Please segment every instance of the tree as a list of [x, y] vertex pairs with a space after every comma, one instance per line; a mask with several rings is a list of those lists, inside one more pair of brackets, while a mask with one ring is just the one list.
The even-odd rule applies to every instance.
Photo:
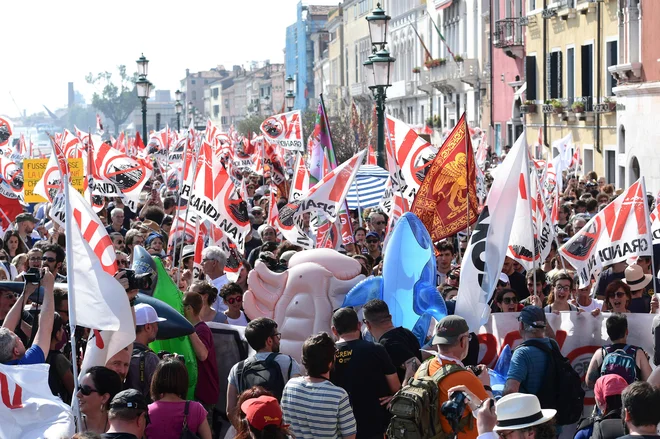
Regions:
[[237, 123], [237, 131], [242, 135], [246, 137], [251, 137], [252, 133], [261, 134], [260, 127], [262, 123], [265, 119], [265, 117], [258, 115], [253, 115], [242, 120]]
[[92, 106], [103, 113], [105, 117], [113, 122], [115, 136], [119, 136], [119, 126], [124, 123], [140, 103], [136, 93], [135, 84], [138, 77], [136, 72], [130, 77], [126, 72], [126, 66], [121, 65], [117, 67], [119, 75], [119, 81], [116, 85], [113, 81], [113, 74], [109, 72], [102, 72], [95, 75], [89, 73], [86, 77], [87, 83], [95, 86], [102, 91], [99, 93], [95, 92], [92, 99]]

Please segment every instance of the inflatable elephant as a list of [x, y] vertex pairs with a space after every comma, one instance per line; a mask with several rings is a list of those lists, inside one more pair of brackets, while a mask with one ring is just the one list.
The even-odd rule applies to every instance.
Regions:
[[267, 317], [275, 320], [282, 335], [281, 344], [281, 352], [290, 355], [300, 362], [303, 343], [308, 336], [323, 331], [331, 333], [331, 319], [333, 311], [341, 307], [347, 292], [365, 277], [360, 274], [361, 266], [358, 261], [330, 249], [314, 249], [296, 253], [290, 258], [288, 270], [278, 273], [270, 271], [264, 263], [258, 261], [248, 277], [248, 289], [244, 296], [244, 310], [249, 318]]

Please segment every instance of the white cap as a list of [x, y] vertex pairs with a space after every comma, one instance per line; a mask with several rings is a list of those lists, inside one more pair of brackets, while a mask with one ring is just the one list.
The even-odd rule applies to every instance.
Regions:
[[157, 322], [162, 322], [167, 320], [158, 316], [156, 311], [151, 305], [142, 303], [138, 304], [134, 307], [136, 318], [136, 325], [141, 326]]
[[509, 282], [509, 277], [504, 273], [500, 273], [499, 277], [499, 281], [501, 281], [508, 284]]

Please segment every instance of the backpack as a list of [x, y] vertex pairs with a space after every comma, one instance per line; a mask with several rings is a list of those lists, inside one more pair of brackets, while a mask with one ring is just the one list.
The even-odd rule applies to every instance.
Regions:
[[[154, 352], [148, 348], [144, 348], [134, 345], [132, 353], [131, 358], [138, 358], [139, 364], [138, 370], [139, 376], [139, 380], [141, 389], [148, 388], [150, 387], [150, 383], [146, 384], [145, 370], [146, 360], [146, 356], [147, 352]], [[144, 395], [148, 403], [152, 403], [150, 392]], [[130, 367], [129, 372], [130, 374]]]
[[[238, 363], [237, 370], [237, 389], [239, 394], [246, 390], [256, 386], [260, 386], [271, 392], [280, 401], [286, 382], [283, 376], [282, 371], [276, 360], [279, 353], [270, 353], [265, 360], [257, 360], [256, 357], [252, 357]], [[292, 368], [293, 360], [291, 357], [288, 372], [288, 376], [290, 379]]]
[[[390, 439], [444, 439], [454, 436], [453, 432], [445, 433], [440, 423], [441, 415], [439, 411], [439, 384], [444, 378], [453, 373], [466, 370], [465, 368], [455, 364], [442, 365], [432, 376], [428, 375], [429, 364], [432, 359], [423, 363], [418, 370], [418, 377], [411, 380], [393, 396], [389, 410], [393, 416], [389, 424], [386, 435]], [[461, 432], [472, 422], [472, 415], [462, 418], [458, 426]]]
[[623, 348], [613, 349], [612, 345], [603, 348], [603, 360], [600, 371], [601, 376], [609, 374], [617, 374], [626, 380], [629, 385], [637, 379], [637, 372], [636, 357], [637, 347], [629, 345], [625, 345]]
[[557, 425], [569, 425], [578, 421], [582, 414], [584, 406], [584, 398], [585, 394], [579, 374], [574, 369], [568, 359], [562, 355], [557, 345], [553, 344], [551, 348], [539, 340], [533, 339], [524, 342], [519, 346], [532, 346], [548, 354], [548, 363], [545, 380], [537, 396], [542, 409], [556, 409], [557, 413], [555, 418]]

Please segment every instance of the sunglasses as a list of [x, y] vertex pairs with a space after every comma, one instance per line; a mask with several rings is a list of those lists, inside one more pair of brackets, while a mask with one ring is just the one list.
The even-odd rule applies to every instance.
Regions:
[[9, 300], [14, 299], [20, 296], [16, 293], [7, 293], [2, 296], [2, 297]]
[[612, 297], [621, 298], [625, 297], [626, 295], [626, 293], [622, 291], [618, 291], [614, 293], [613, 292]]
[[499, 281], [498, 280], [497, 286], [502, 287], [507, 287], [509, 284], [505, 282]]
[[52, 263], [56, 262], [56, 258], [52, 257], [48, 257], [44, 256], [40, 259], [43, 261], [46, 261], [50, 263]]
[[507, 297], [502, 299], [502, 303], [503, 303], [507, 305], [512, 304], [516, 304], [518, 303], [518, 299], [516, 298]]
[[276, 333], [270, 336], [273, 337], [274, 337], [278, 339], [279, 340], [281, 340], [282, 334], [278, 332], [279, 333]]
[[123, 266], [128, 267], [130, 265], [128, 260], [118, 260], [117, 263], [119, 266]]
[[115, 243], [119, 245], [124, 244], [124, 241], [118, 241]]
[[242, 297], [240, 296], [236, 296], [238, 297], [234, 297], [227, 299], [226, 300], [228, 304], [241, 303], [242, 303]]
[[88, 396], [95, 392], [95, 393], [99, 393], [98, 390], [94, 389], [87, 385], [81, 385], [79, 388], [80, 393], [85, 396]]
[[371, 240], [367, 240], [365, 241], [369, 244], [379, 243], [379, 240], [369, 239]]
[[383, 225], [387, 223], [384, 221], [378, 221], [373, 224], [379, 225]]

